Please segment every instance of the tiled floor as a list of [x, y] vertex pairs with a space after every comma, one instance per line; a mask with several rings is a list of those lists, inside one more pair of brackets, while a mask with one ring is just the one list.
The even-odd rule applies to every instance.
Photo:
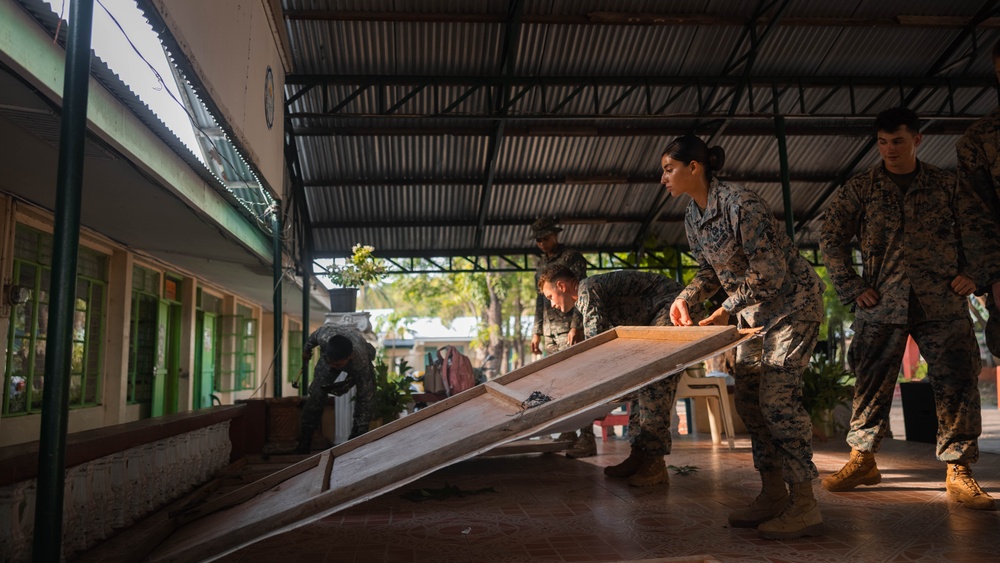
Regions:
[[[836, 495], [816, 487], [827, 530], [825, 537], [788, 541], [758, 540], [755, 530], [728, 528], [726, 513], [750, 501], [758, 489], [758, 477], [752, 466], [748, 438], [738, 439], [736, 451], [712, 445], [706, 436], [685, 436], [676, 440], [667, 464], [696, 466], [699, 470], [690, 476], [671, 475], [671, 485], [637, 489], [604, 477], [601, 467], [621, 461], [628, 453], [628, 443], [618, 439], [599, 445], [599, 456], [575, 461], [558, 454], [474, 459], [440, 470], [410, 485], [314, 523], [258, 543], [225, 557], [226, 562], [282, 561], [341, 562], [410, 561], [458, 562], [585, 561], [655, 560], [668, 557], [707, 556], [721, 561], [820, 562], [1000, 561], [1000, 512], [975, 512], [947, 502], [943, 489], [944, 465], [934, 459], [933, 446], [889, 439], [877, 458], [885, 480], [879, 486]], [[846, 459], [848, 449], [841, 441], [815, 444], [815, 461], [822, 476], [836, 470]], [[982, 486], [1000, 498], [1000, 454], [986, 452], [973, 469]], [[449, 484], [466, 492], [491, 487], [494, 492], [415, 503], [401, 496], [415, 489], [441, 488]]]

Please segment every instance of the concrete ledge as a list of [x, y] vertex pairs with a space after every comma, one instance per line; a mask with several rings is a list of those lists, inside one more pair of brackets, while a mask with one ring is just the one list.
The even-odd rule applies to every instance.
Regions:
[[[246, 407], [241, 405], [215, 407], [148, 419], [70, 434], [67, 437], [65, 464], [68, 468], [119, 452], [223, 422], [242, 417]], [[0, 448], [0, 487], [37, 477], [38, 452], [39, 441]], [[230, 434], [233, 439], [233, 455], [243, 453], [243, 432], [240, 424], [230, 424]]]

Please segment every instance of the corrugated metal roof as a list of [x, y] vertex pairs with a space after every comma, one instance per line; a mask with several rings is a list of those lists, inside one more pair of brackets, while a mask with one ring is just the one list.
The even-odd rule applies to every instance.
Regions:
[[[816, 244], [817, 215], [838, 182], [878, 160], [875, 148], [859, 154], [870, 143], [872, 116], [905, 100], [930, 121], [919, 156], [927, 162], [953, 169], [953, 144], [963, 128], [998, 105], [988, 50], [1000, 32], [986, 25], [967, 35], [963, 24], [941, 18], [975, 16], [979, 5], [921, 0], [835, 2], [806, 0], [789, 3], [769, 31], [777, 2], [756, 26], [757, 50], [744, 25], [759, 4], [732, 0], [662, 2], [653, 0], [525, 0], [515, 43], [507, 46], [509, 2], [284, 0], [295, 68], [286, 86], [287, 97], [309, 89], [288, 107], [300, 157], [312, 221], [323, 226], [339, 221], [368, 227], [317, 230], [316, 256], [343, 256], [356, 241], [373, 244], [382, 255], [534, 251], [526, 227], [535, 216], [556, 215], [564, 221], [563, 242], [590, 250], [630, 250], [664, 194], [658, 182], [660, 154], [674, 136], [693, 130], [727, 149], [727, 163], [720, 175], [743, 181], [769, 201], [777, 217], [784, 214], [774, 115], [785, 116], [793, 211], [802, 244]], [[647, 232], [666, 244], [686, 246], [682, 218], [687, 199], [668, 200]], [[670, 25], [608, 24], [616, 18], [647, 18], [656, 13]], [[502, 57], [515, 53], [509, 75]], [[906, 18], [938, 17], [905, 26]], [[502, 139], [492, 163], [494, 139]], [[819, 26], [821, 18], [841, 18]]]

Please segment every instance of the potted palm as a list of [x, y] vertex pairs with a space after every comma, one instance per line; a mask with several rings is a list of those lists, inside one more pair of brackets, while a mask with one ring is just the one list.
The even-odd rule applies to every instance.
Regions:
[[330, 289], [331, 312], [352, 312], [356, 310], [357, 294], [359, 289], [367, 284], [379, 281], [384, 277], [386, 269], [383, 261], [373, 256], [374, 247], [366, 245], [357, 244], [352, 249], [352, 254], [342, 265], [334, 264], [328, 268], [328, 275], [330, 280], [339, 287]]

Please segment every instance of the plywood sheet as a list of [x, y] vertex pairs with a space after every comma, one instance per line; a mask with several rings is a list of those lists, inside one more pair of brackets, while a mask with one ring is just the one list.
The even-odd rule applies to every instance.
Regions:
[[[749, 338], [732, 327], [618, 327], [542, 360], [454, 396], [299, 463], [269, 477], [265, 485], [250, 486], [179, 516], [182, 526], [151, 554], [151, 561], [195, 561], [210, 560], [270, 536], [298, 527], [406, 484], [440, 468], [526, 436], [674, 373]], [[537, 405], [528, 399], [538, 392], [550, 399]]]

